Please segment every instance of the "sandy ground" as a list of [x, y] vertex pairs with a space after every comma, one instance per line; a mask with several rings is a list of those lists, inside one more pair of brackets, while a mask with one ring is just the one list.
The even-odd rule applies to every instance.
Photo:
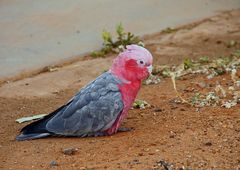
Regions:
[[[158, 166], [159, 160], [166, 160], [170, 163], [174, 163], [176, 170], [183, 166], [192, 169], [240, 169], [240, 104], [230, 109], [218, 107], [206, 107], [199, 110], [184, 104], [176, 104], [171, 101], [176, 97], [170, 79], [163, 79], [160, 84], [143, 86], [137, 98], [147, 100], [153, 107], [143, 110], [130, 110], [129, 115], [123, 124], [124, 127], [131, 127], [135, 129], [131, 132], [119, 133], [109, 137], [87, 138], [49, 138], [30, 141], [18, 142], [14, 140], [19, 131], [25, 124], [17, 124], [14, 119], [35, 114], [48, 113], [63, 104], [83, 86], [88, 82], [108, 69], [114, 56], [110, 56], [106, 58], [94, 59], [86, 58], [66, 66], [60, 67], [54, 72], [46, 72], [21, 80], [2, 83], [0, 89], [0, 169], [100, 169], [163, 169]], [[180, 63], [186, 56], [195, 59], [205, 55], [212, 57], [212, 58], [230, 54], [240, 47], [239, 43], [234, 47], [228, 48], [226, 44], [231, 40], [240, 41], [240, 10], [235, 10], [191, 24], [180, 27], [171, 33], [160, 33], [144, 36], [146, 46], [154, 54], [154, 65]], [[177, 81], [179, 91], [188, 95], [186, 88], [192, 87], [202, 89], [195, 86], [196, 82], [203, 81], [212, 84], [218, 82], [227, 83], [231, 76], [227, 74], [208, 81], [205, 76], [190, 77]], [[79, 149], [72, 155], [66, 155], [62, 153], [62, 149], [71, 147]], [[51, 167], [50, 165], [53, 160], [57, 161], [57, 166]]]

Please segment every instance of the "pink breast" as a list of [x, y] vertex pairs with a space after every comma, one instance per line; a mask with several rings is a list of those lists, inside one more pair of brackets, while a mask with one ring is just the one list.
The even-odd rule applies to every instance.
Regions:
[[120, 85], [119, 88], [121, 92], [122, 96], [122, 98], [124, 106], [123, 110], [118, 117], [114, 123], [111, 128], [109, 128], [106, 132], [110, 135], [117, 132], [117, 131], [121, 124], [123, 120], [127, 115], [128, 114], [128, 110], [131, 108], [132, 104], [133, 103], [140, 88], [141, 82], [139, 81], [135, 81], [137, 82], [131, 82], [133, 83], [129, 84]]

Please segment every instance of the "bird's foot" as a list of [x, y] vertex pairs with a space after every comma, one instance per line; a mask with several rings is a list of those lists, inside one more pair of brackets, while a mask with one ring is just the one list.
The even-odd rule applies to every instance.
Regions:
[[120, 127], [117, 132], [128, 132], [134, 130], [133, 128]]
[[96, 132], [95, 134], [94, 132], [94, 137], [97, 137], [108, 136], [108, 134], [104, 132]]
[[98, 137], [107, 136], [109, 135], [105, 132], [94, 132], [96, 133], [91, 133], [82, 135], [81, 137]]

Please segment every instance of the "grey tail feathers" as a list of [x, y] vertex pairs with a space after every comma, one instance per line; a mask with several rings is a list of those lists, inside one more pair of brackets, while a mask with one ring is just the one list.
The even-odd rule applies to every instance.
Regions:
[[29, 140], [36, 139], [44, 137], [51, 135], [46, 129], [46, 123], [49, 121], [47, 120], [51, 117], [49, 115], [45, 116], [45, 117], [26, 126], [21, 130], [21, 134], [16, 137], [16, 140], [20, 141], [25, 140]]
[[37, 139], [49, 136], [52, 134], [49, 133], [34, 133], [30, 134], [21, 134], [16, 137], [17, 142], [18, 141], [29, 140]]
[[51, 118], [55, 115], [62, 111], [66, 106], [71, 103], [71, 101], [65, 105], [64, 105], [53, 112], [49, 114], [41, 119], [32, 123], [31, 123], [23, 128], [21, 131], [21, 134], [16, 137], [16, 140], [20, 141], [27, 140], [37, 139], [45, 137], [54, 135], [54, 134], [50, 132], [46, 129], [46, 125]]

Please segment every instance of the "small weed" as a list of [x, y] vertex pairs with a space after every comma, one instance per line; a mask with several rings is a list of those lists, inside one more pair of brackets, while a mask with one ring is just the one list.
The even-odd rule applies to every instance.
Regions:
[[133, 44], [137, 44], [143, 46], [145, 46], [144, 45], [140, 39], [136, 36], [133, 34], [129, 32], [125, 32], [123, 27], [121, 23], [116, 27], [116, 29], [117, 39], [114, 41], [113, 37], [109, 31], [103, 30], [102, 35], [103, 42], [103, 46], [101, 50], [92, 52], [91, 56], [92, 55], [94, 57], [102, 57], [109, 53], [114, 52], [112, 53], [123, 51], [123, 49], [125, 49], [127, 45]]
[[186, 58], [185, 60], [184, 58], [184, 68], [185, 70], [190, 68], [193, 67], [193, 62], [190, 58]]
[[151, 106], [150, 104], [143, 100], [135, 100], [132, 106], [133, 106], [134, 109], [143, 109], [147, 108]]
[[236, 50], [232, 55], [238, 58], [240, 58], [240, 50]]
[[205, 63], [209, 63], [209, 61], [210, 61], [208, 56], [202, 56], [201, 58], [200, 56], [199, 62], [203, 64]]
[[177, 31], [177, 29], [169, 27], [165, 28], [167, 29], [162, 30], [163, 33], [171, 33]]
[[215, 61], [218, 67], [224, 67], [228, 65], [232, 60], [232, 59], [231, 55], [230, 57], [222, 56], [224, 57], [221, 57], [217, 59], [215, 60], [217, 61]]
[[[237, 73], [240, 68], [240, 50], [238, 50], [229, 56], [226, 56], [211, 60], [205, 56], [198, 60], [194, 61], [188, 58], [183, 61], [183, 63], [177, 66], [156, 66], [156, 68], [163, 68], [158, 70], [155, 72], [163, 77], [171, 77], [174, 90], [176, 92], [176, 96], [180, 99], [181, 103], [185, 103], [195, 107], [199, 107], [212, 106], [212, 107], [219, 106], [227, 108], [233, 107], [240, 103], [240, 82], [239, 77]], [[218, 81], [215, 86], [212, 86], [212, 90], [204, 93], [200, 93], [198, 92], [194, 94], [187, 98], [183, 98], [181, 93], [177, 89], [176, 84], [176, 80], [179, 78], [190, 74], [194, 75], [195, 74], [202, 74], [206, 75], [209, 80], [217, 76], [225, 74], [230, 74], [231, 78], [231, 82], [229, 87], [225, 87], [221, 85]]]
[[149, 79], [146, 79], [143, 83], [143, 84], [148, 85], [153, 84], [157, 84], [161, 82], [161, 80], [159, 76], [158, 75], [154, 75], [152, 74], [147, 78]]
[[194, 96], [193, 95], [190, 99], [190, 102], [193, 106], [197, 104], [199, 102], [201, 94], [198, 92], [199, 93], [195, 93]]
[[219, 69], [215, 69], [215, 71], [217, 74], [215, 75], [222, 75], [226, 73], [226, 71], [222, 68], [217, 68]]
[[152, 74], [155, 75], [162, 76], [163, 78], [170, 77], [171, 69], [170, 71], [170, 66], [164, 65], [160, 66], [154, 66], [153, 69]]

